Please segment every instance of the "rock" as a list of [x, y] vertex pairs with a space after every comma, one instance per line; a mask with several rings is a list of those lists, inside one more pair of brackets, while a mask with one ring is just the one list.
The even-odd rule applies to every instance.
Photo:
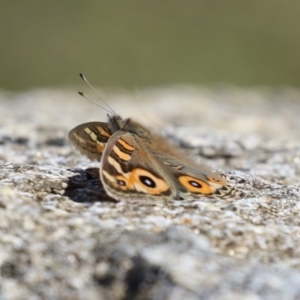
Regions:
[[[285, 101], [278, 101], [274, 90], [245, 89], [211, 90], [196, 88], [175, 88], [141, 91], [137, 94], [111, 94], [107, 100], [112, 107], [123, 116], [132, 115], [192, 154], [197, 155], [206, 163], [226, 174], [229, 181], [246, 194], [243, 198], [233, 201], [203, 199], [184, 201], [117, 201], [107, 196], [99, 178], [98, 163], [92, 162], [76, 153], [67, 142], [67, 132], [81, 122], [105, 120], [105, 113], [82, 100], [75, 101], [75, 92], [39, 90], [17, 95], [1, 93], [0, 137], [0, 299], [216, 299], [300, 299], [300, 228], [300, 187], [299, 183], [300, 165], [299, 116], [300, 104], [294, 100], [299, 91], [286, 89], [280, 92]], [[248, 101], [239, 101], [240, 96]]]

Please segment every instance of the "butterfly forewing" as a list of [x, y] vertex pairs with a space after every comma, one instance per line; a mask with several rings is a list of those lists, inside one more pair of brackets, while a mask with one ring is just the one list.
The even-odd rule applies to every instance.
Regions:
[[163, 169], [160, 168], [158, 162], [150, 155], [141, 148], [137, 139], [140, 139], [129, 132], [123, 132], [119, 131], [112, 136], [109, 142], [109, 147], [106, 148], [104, 152], [100, 170], [101, 180], [108, 194], [116, 199], [122, 199], [126, 198], [133, 199], [146, 199], [167, 200], [174, 199], [176, 192], [175, 186], [167, 180], [167, 177]]
[[86, 156], [90, 159], [100, 161], [104, 150], [106, 146], [108, 141], [112, 134], [110, 129], [107, 123], [103, 122], [89, 122], [77, 126], [69, 132], [69, 139], [72, 145], [82, 154]]

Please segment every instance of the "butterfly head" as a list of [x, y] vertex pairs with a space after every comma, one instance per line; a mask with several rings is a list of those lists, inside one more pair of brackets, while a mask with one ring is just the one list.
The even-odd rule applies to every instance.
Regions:
[[124, 119], [123, 119], [118, 115], [112, 114], [114, 115], [107, 114], [108, 119], [108, 123], [113, 133], [117, 131], [122, 130], [138, 136], [141, 138], [146, 139], [150, 139], [151, 135], [151, 133], [144, 127], [138, 123], [134, 121], [133, 122], [130, 118]]
[[121, 116], [114, 114], [107, 114], [108, 123], [110, 128], [112, 132], [112, 133], [116, 132], [121, 129], [123, 128], [125, 120], [122, 119]]

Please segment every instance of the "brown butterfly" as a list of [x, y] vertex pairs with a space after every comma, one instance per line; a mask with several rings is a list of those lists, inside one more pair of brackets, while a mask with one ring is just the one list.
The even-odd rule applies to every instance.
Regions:
[[130, 119], [123, 119], [113, 112], [108, 117], [108, 122], [90, 122], [79, 125], [70, 131], [69, 136], [70, 141], [75, 148], [92, 160], [100, 161], [100, 177], [103, 185], [108, 195], [117, 200], [128, 199], [155, 199], [159, 200], [184, 199], [195, 199], [201, 197], [210, 197], [224, 199], [231, 199], [241, 196], [240, 192], [226, 182], [225, 176], [216, 172], [188, 157], [182, 150], [178, 149], [164, 138], [154, 133], [140, 124]]

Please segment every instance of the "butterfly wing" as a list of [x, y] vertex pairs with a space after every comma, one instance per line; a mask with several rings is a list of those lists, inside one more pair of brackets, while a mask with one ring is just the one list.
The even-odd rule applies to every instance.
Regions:
[[173, 177], [180, 197], [182, 199], [193, 199], [201, 197], [207, 197], [221, 199], [233, 199], [241, 196], [239, 191], [227, 182], [225, 175], [217, 173], [205, 165], [196, 162], [191, 159], [187, 158], [183, 160], [179, 158], [175, 159], [172, 157], [162, 157], [162, 162], [166, 165]]
[[107, 146], [104, 151], [100, 171], [101, 180], [108, 194], [114, 198], [120, 200], [125, 198], [132, 199], [148, 199], [167, 200], [174, 199], [176, 194], [176, 188], [173, 182], [167, 179], [169, 178], [156, 159], [141, 147], [140, 138], [132, 133], [121, 130], [113, 134], [109, 141]]
[[112, 134], [111, 130], [106, 122], [89, 122], [87, 123], [81, 124], [72, 129], [69, 133], [69, 139], [72, 145], [82, 154], [86, 156], [90, 159], [100, 161], [104, 150], [108, 141]]
[[198, 163], [187, 154], [161, 137], [156, 135], [152, 134], [153, 139], [147, 150], [155, 160], [159, 162], [162, 170], [163, 170], [167, 179], [175, 185], [176, 189], [176, 199], [196, 199], [202, 197], [207, 197], [227, 199], [238, 198], [240, 192], [230, 185], [225, 178], [225, 176], [216, 172], [206, 165]]

